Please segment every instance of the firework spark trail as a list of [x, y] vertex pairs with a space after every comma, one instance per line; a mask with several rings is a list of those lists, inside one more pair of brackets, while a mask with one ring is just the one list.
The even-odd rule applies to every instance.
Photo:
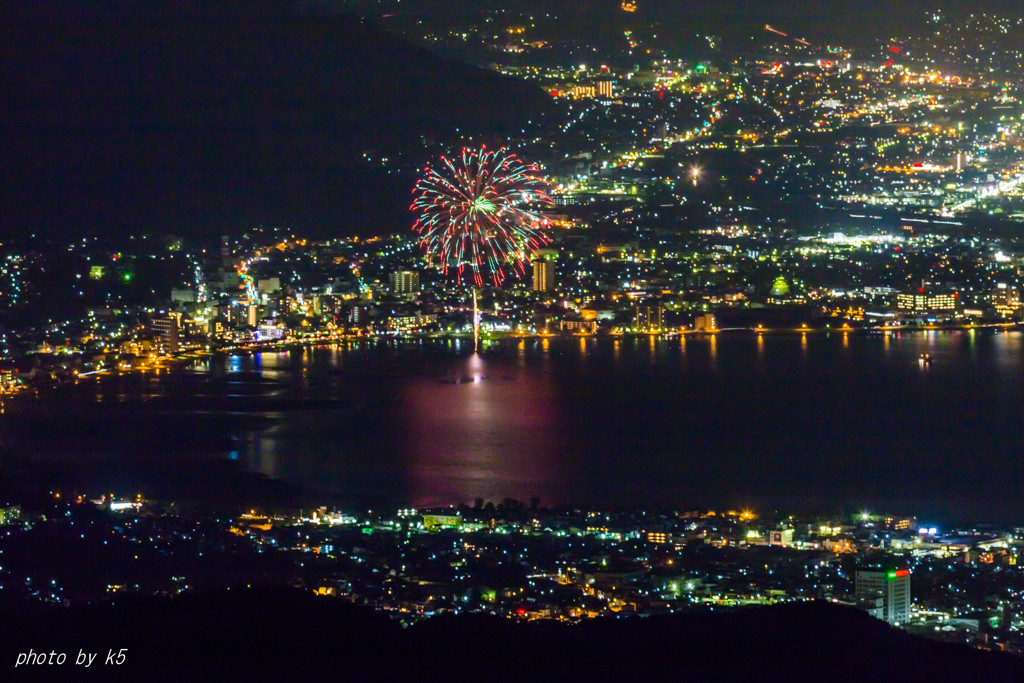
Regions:
[[525, 273], [525, 263], [536, 254], [539, 247], [551, 240], [542, 232], [548, 221], [529, 207], [533, 205], [550, 206], [553, 202], [546, 192], [547, 183], [535, 175], [538, 168], [525, 164], [504, 148], [493, 151], [463, 148], [460, 159], [452, 160], [442, 156], [440, 171], [429, 167], [414, 189], [416, 196], [410, 208], [419, 214], [414, 227], [420, 234], [420, 244], [430, 258], [437, 256], [443, 272], [455, 266], [461, 280], [468, 265], [475, 285], [482, 286], [487, 273], [496, 285], [504, 279], [506, 266], [520, 273]]

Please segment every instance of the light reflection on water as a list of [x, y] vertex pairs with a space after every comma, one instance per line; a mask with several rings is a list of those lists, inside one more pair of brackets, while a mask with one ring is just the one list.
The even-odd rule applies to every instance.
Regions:
[[557, 425], [550, 384], [534, 373], [511, 373], [475, 354], [463, 362], [454, 381], [442, 383], [430, 378], [413, 381], [404, 391], [401, 409], [406, 416], [403, 435], [408, 449], [405, 474], [407, 495], [420, 504], [447, 504], [454, 500], [466, 500], [467, 495], [501, 500], [511, 488], [544, 488], [554, 473], [553, 462], [558, 456], [550, 439]]
[[[15, 449], [83, 461], [123, 451], [120, 467], [150, 467], [142, 453], [172, 460], [183, 455], [174, 438], [147, 441], [105, 411], [151, 405], [171, 434], [190, 430], [216, 444], [230, 437], [231, 447], [211, 446], [220, 457], [243, 464], [249, 471], [353, 499], [380, 499], [419, 506], [537, 496], [544, 502], [638, 503], [783, 504], [810, 501], [902, 501], [911, 508], [1000, 510], [1024, 516], [1019, 418], [1024, 409], [1024, 334], [973, 330], [952, 332], [729, 334], [663, 339], [528, 339], [490, 345], [480, 356], [460, 342], [360, 343], [212, 359], [175, 374], [109, 376], [8, 409], [0, 426], [0, 442]], [[59, 437], [66, 404], [81, 412], [84, 426], [70, 440]], [[40, 412], [37, 427], [20, 431], [10, 414]], [[233, 420], [244, 413], [267, 419], [265, 426], [235, 428]], [[175, 400], [192, 400], [191, 412], [174, 412]], [[101, 446], [89, 446], [95, 431], [102, 436]]]

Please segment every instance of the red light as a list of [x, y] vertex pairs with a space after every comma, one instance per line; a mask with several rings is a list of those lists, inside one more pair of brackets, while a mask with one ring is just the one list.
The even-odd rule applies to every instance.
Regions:
[[898, 570], [894, 573], [896, 577], [900, 577], [909, 575], [910, 571], [905, 569], [903, 570]]
[[923, 287], [922, 286], [919, 290], [919, 292], [923, 293], [925, 291]]
[[900, 50], [898, 47], [892, 46], [890, 48], [891, 53], [892, 52], [898, 53]]
[[958, 298], [958, 293], [954, 293], [953, 296], [953, 298]]
[[894, 63], [892, 59], [889, 59], [887, 63], [888, 65], [892, 65]]
[[526, 612], [527, 611], [523, 608], [521, 607], [517, 609], [517, 614], [520, 618], [521, 617], [525, 616]]

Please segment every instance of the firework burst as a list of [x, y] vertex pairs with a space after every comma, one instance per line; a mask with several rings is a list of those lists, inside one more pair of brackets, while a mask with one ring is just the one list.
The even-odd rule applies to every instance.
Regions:
[[470, 271], [474, 284], [481, 286], [487, 276], [497, 285], [505, 278], [507, 268], [523, 273], [525, 264], [537, 253], [537, 249], [550, 241], [543, 231], [548, 221], [530, 207], [551, 205], [552, 201], [546, 192], [547, 183], [535, 175], [538, 168], [525, 164], [504, 148], [493, 151], [463, 148], [460, 158], [453, 160], [442, 157], [439, 169], [429, 168], [413, 190], [416, 196], [410, 209], [418, 213], [414, 229], [420, 233], [420, 243], [430, 259], [437, 257], [443, 272], [456, 267], [460, 280]]

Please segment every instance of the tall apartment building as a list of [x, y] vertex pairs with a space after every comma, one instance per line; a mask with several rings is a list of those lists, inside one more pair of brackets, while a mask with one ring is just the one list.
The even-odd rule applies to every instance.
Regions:
[[555, 288], [555, 265], [553, 261], [542, 259], [533, 260], [533, 280], [532, 287], [533, 291], [542, 292], [552, 292]]
[[910, 574], [908, 569], [880, 568], [871, 568], [857, 569], [855, 579], [855, 595], [859, 605], [864, 608], [872, 615], [892, 625], [906, 624], [909, 618], [911, 593]]

